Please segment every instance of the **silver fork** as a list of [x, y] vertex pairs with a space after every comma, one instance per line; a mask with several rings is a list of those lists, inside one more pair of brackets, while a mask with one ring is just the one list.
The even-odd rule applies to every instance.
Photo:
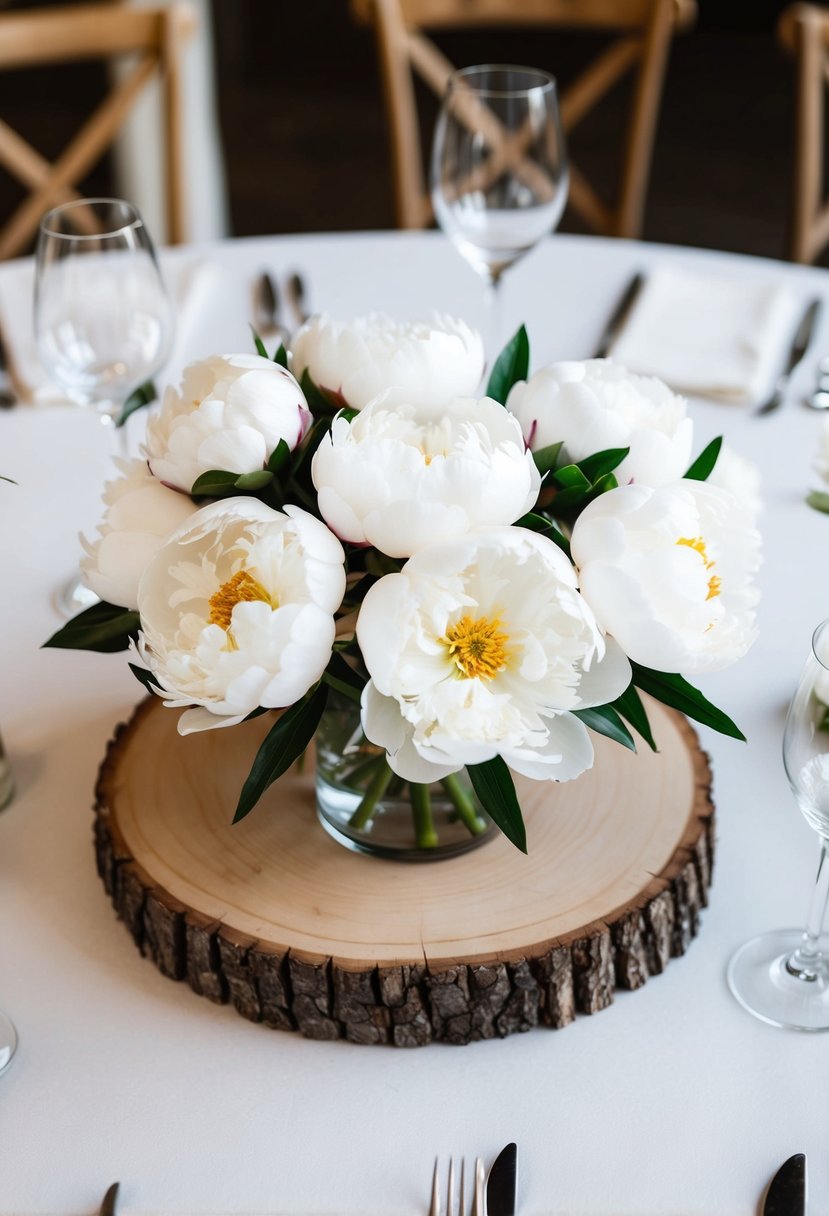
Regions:
[[[439, 1158], [435, 1159], [429, 1216], [466, 1216], [465, 1175], [465, 1161], [461, 1159], [459, 1188], [456, 1197], [455, 1184], [455, 1160], [450, 1157], [445, 1209], [441, 1210]], [[484, 1170], [482, 1158], [476, 1158], [471, 1203], [468, 1216], [484, 1216]]]

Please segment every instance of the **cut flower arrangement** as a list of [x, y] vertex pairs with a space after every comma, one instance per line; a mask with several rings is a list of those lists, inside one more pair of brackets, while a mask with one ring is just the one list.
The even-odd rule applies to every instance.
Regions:
[[109, 651], [128, 650], [137, 679], [180, 713], [180, 734], [233, 725], [278, 710], [241, 789], [235, 820], [243, 817], [316, 738], [319, 775], [346, 800], [351, 836], [369, 832], [391, 795], [409, 799], [417, 847], [427, 854], [441, 844], [433, 812], [437, 790], [471, 843], [485, 834], [490, 820], [524, 851], [527, 838], [511, 774], [551, 782], [575, 779], [593, 764], [592, 731], [635, 751], [633, 731], [655, 749], [641, 691], [725, 734], [742, 739], [739, 729], [686, 678], [723, 668], [743, 656], [755, 637], [756, 572], [761, 556], [754, 495], [741, 490], [746, 464], [715, 440], [695, 459], [686, 402], [657, 380], [636, 376], [609, 360], [556, 363], [529, 376], [529, 341], [523, 326], [499, 356], [481, 396], [485, 360], [480, 335], [449, 316], [405, 325], [376, 314], [347, 323], [314, 317], [271, 359], [257, 337], [257, 354], [213, 357], [191, 365], [148, 418], [143, 458], [118, 463], [118, 477], [107, 485], [98, 537], [85, 543], [84, 578], [101, 601], [68, 623], [46, 645]]

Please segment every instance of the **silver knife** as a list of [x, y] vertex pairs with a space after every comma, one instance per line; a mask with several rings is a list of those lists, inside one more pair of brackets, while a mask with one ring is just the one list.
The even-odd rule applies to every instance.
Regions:
[[803, 1153], [792, 1155], [780, 1168], [768, 1187], [763, 1208], [763, 1216], [805, 1216], [807, 1195], [806, 1158]]
[[500, 1153], [491, 1167], [487, 1178], [486, 1191], [486, 1216], [515, 1216], [517, 1187], [517, 1145], [511, 1142]]
[[754, 412], [758, 415], [764, 415], [774, 411], [782, 404], [792, 373], [805, 355], [818, 321], [821, 311], [821, 300], [816, 298], [809, 303], [796, 330], [783, 371], [776, 382], [770, 398]]
[[115, 1216], [117, 1196], [119, 1188], [119, 1183], [115, 1182], [108, 1188], [101, 1205], [99, 1212], [99, 1216]]
[[642, 273], [637, 273], [627, 286], [615, 307], [601, 335], [594, 354], [593, 358], [605, 358], [608, 354], [626, 319], [645, 281]]

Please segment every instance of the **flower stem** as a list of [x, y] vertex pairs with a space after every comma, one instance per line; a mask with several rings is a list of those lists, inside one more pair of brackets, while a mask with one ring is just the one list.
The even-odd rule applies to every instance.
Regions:
[[435, 848], [439, 842], [432, 815], [431, 798], [428, 785], [409, 782], [409, 795], [411, 803], [416, 845], [420, 848]]
[[478, 815], [473, 800], [458, 780], [457, 774], [450, 774], [442, 779], [441, 783], [454, 806], [461, 820], [472, 835], [480, 835], [485, 831], [487, 826], [484, 820]]
[[349, 825], [358, 830], [366, 828], [372, 819], [377, 804], [384, 794], [393, 775], [391, 770], [384, 758], [379, 757], [377, 771], [359, 805], [349, 819]]

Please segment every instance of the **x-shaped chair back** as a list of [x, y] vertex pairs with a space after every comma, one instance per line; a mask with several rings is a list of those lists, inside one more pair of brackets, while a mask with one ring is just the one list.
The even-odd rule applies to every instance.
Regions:
[[52, 164], [0, 118], [0, 163], [28, 188], [29, 194], [0, 229], [0, 258], [12, 257], [24, 250], [36, 230], [43, 213], [54, 205], [80, 197], [76, 187], [112, 143], [148, 81], [159, 73], [163, 81], [166, 124], [167, 221], [169, 240], [180, 243], [185, 234], [182, 158], [183, 144], [181, 66], [182, 50], [195, 28], [195, 15], [189, 4], [176, 2], [151, 8], [135, 8], [110, 4], [88, 5], [0, 14], [0, 70], [90, 59], [114, 60], [129, 56], [134, 61]]
[[696, 0], [350, 0], [355, 17], [375, 26], [391, 137], [397, 224], [403, 228], [421, 228], [432, 220], [431, 206], [424, 185], [418, 118], [412, 73], [416, 73], [441, 97], [454, 66], [423, 32], [480, 27], [564, 27], [606, 31], [616, 36], [559, 99], [564, 133], [570, 133], [608, 91], [630, 71], [636, 71], [619, 192], [613, 205], [605, 202], [571, 160], [569, 202], [591, 228], [603, 234], [632, 237], [640, 235], [656, 123], [672, 33], [691, 24], [696, 16]]

